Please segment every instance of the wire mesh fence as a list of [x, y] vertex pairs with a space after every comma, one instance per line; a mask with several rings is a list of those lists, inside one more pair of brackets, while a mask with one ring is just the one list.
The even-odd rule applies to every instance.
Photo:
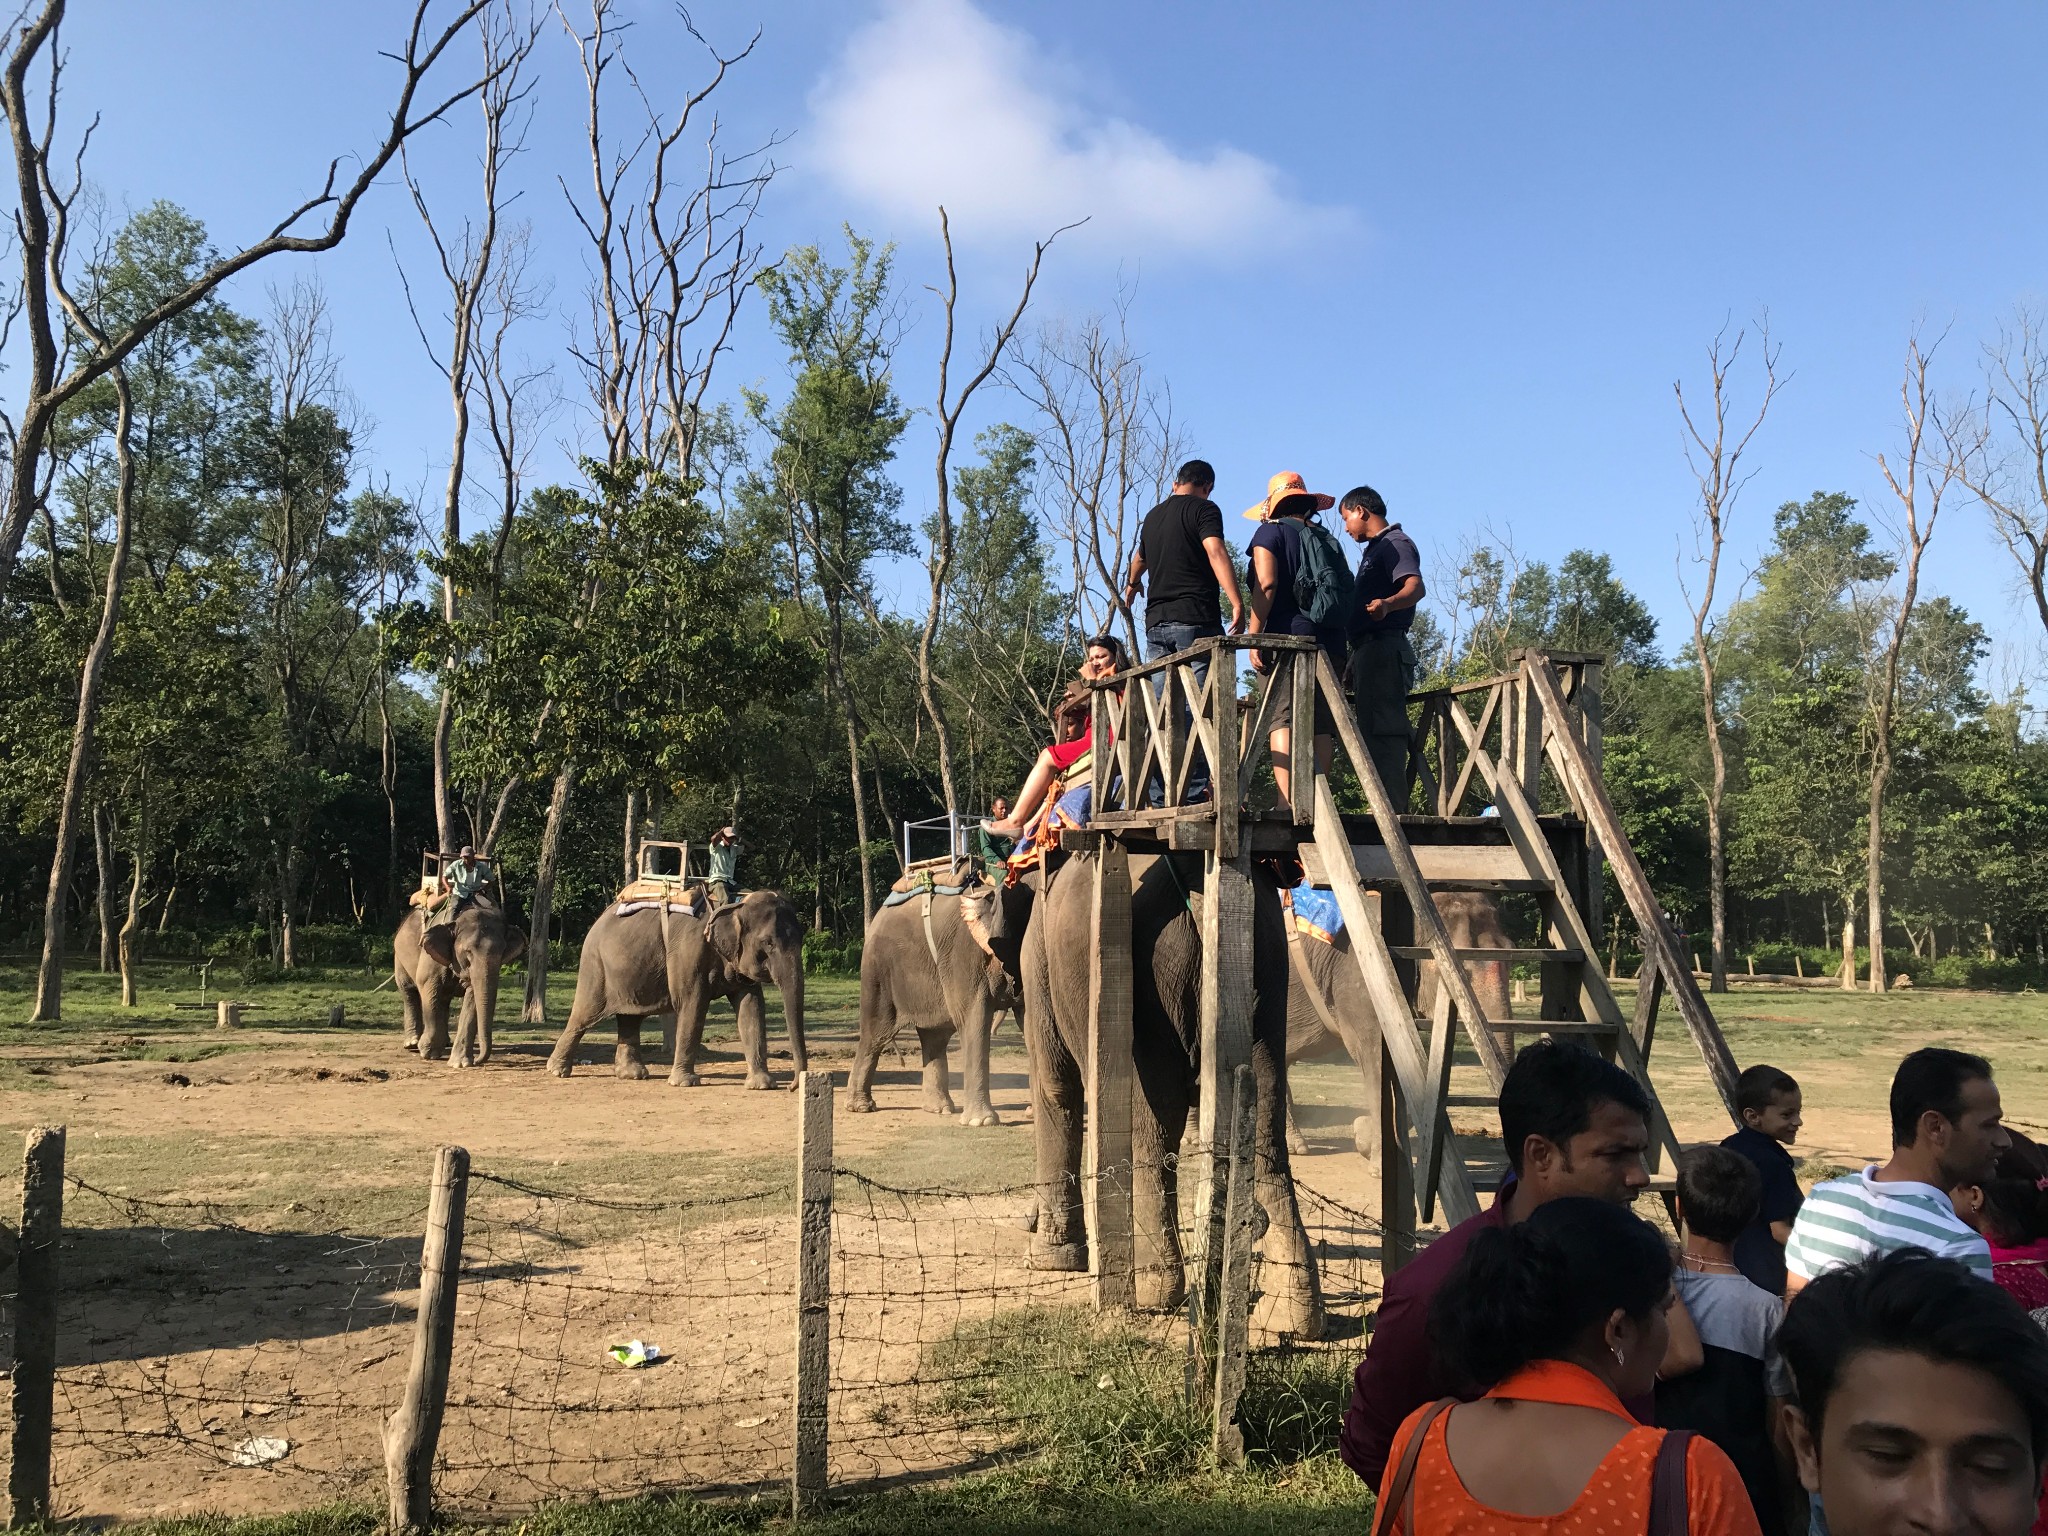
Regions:
[[[371, 1230], [297, 1203], [142, 1200], [75, 1176], [65, 1180], [50, 1512], [68, 1520], [196, 1512], [265, 1512], [342, 1499], [381, 1501], [386, 1475], [385, 1427], [414, 1370], [425, 1200], [392, 1211]], [[433, 1491], [442, 1512], [489, 1519], [549, 1503], [681, 1490], [709, 1494], [786, 1489], [794, 1455], [800, 1250], [797, 1179], [696, 1200], [620, 1200], [481, 1170], [471, 1172]], [[1134, 1434], [1200, 1419], [1212, 1400], [1189, 1312], [1097, 1313], [1088, 1274], [1033, 1267], [1033, 1186], [976, 1189], [900, 1186], [838, 1163], [830, 1168], [828, 1466], [835, 1490], [983, 1467], [1076, 1434]], [[1254, 1351], [1356, 1357], [1378, 1290], [1378, 1226], [1371, 1216], [1295, 1181], [1327, 1315], [1320, 1340], [1287, 1332], [1290, 1282], [1270, 1237], [1252, 1271], [1251, 1341]], [[12, 1295], [0, 1331], [12, 1337]]]

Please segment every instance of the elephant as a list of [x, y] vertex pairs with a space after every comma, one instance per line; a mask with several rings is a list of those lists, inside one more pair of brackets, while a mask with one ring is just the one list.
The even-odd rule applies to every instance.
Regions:
[[749, 1090], [773, 1087], [766, 1057], [764, 985], [772, 981], [780, 990], [796, 1073], [809, 1070], [804, 1027], [805, 980], [801, 956], [805, 927], [795, 908], [776, 892], [755, 891], [704, 916], [646, 906], [623, 914], [609, 904], [590, 929], [583, 946], [573, 1007], [547, 1065], [554, 1077], [569, 1077], [582, 1035], [608, 1013], [617, 1017], [614, 1075], [638, 1081], [649, 1076], [641, 1055], [640, 1027], [647, 1016], [673, 1013], [676, 1019], [674, 1059], [668, 1081], [675, 1086], [697, 1086], [695, 1066], [708, 1004], [713, 997], [726, 997], [735, 1007]]
[[989, 1062], [991, 1032], [1000, 1012], [1023, 1010], [1019, 960], [1036, 893], [1029, 879], [1011, 887], [980, 879], [955, 895], [931, 895], [928, 928], [923, 896], [880, 909], [868, 926], [862, 952], [860, 1039], [849, 1081], [851, 1111], [873, 1112], [872, 1081], [880, 1050], [906, 1025], [916, 1031], [922, 1048], [924, 1108], [932, 1114], [952, 1114], [956, 1108], [948, 1087], [947, 1042], [956, 1031], [962, 1041], [963, 1126], [978, 1127], [1001, 1123], [990, 1099]]
[[[1295, 932], [1288, 937], [1293, 947], [1288, 982], [1288, 1063], [1331, 1054], [1338, 1046], [1357, 1064], [1364, 1082], [1363, 1115], [1353, 1124], [1354, 1142], [1361, 1155], [1376, 1163], [1379, 1150], [1380, 1022], [1354, 955], [1348, 929], [1329, 942]], [[1433, 898], [1455, 948], [1511, 948], [1495, 898], [1480, 892], [1440, 891]], [[1506, 963], [1467, 962], [1468, 975], [1487, 1019], [1504, 1020], [1512, 1017]], [[1421, 964], [1418, 1011], [1426, 1017], [1434, 1003], [1435, 962]], [[1290, 1095], [1285, 1129], [1290, 1153], [1300, 1156], [1309, 1150], [1296, 1121]]]
[[[1148, 1309], [1175, 1309], [1185, 1300], [1186, 1282], [1178, 1229], [1177, 1156], [1198, 1091], [1200, 941], [1191, 888], [1199, 884], [1198, 868], [1170, 865], [1171, 855], [1130, 857], [1134, 1084], [1132, 1101], [1134, 1225], [1137, 1304]], [[1080, 1162], [1092, 960], [1091, 926], [1096, 853], [1074, 853], [1044, 878], [1023, 948], [1024, 1014], [1035, 1116], [1038, 1217], [1030, 1260], [1036, 1268], [1085, 1270], [1089, 1257], [1081, 1210]], [[1277, 885], [1263, 869], [1254, 870], [1252, 1072], [1257, 1094], [1254, 1134], [1257, 1198], [1266, 1218], [1266, 1254], [1286, 1278], [1279, 1283], [1287, 1329], [1300, 1339], [1320, 1338], [1324, 1322], [1319, 1280], [1293, 1188], [1284, 1136], [1287, 970], [1286, 940]]]
[[[494, 1018], [502, 967], [523, 955], [527, 941], [524, 931], [508, 922], [499, 904], [482, 892], [456, 912], [453, 921], [428, 926], [420, 909], [409, 910], [394, 936], [394, 977], [405, 1008], [405, 1045], [427, 1060], [449, 1059], [455, 1068], [488, 1062], [492, 1051]], [[456, 1039], [451, 1050], [448, 1011], [457, 996], [463, 996]]]

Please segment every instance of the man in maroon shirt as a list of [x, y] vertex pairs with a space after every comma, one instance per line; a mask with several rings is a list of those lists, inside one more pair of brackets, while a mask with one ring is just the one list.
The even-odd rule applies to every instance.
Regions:
[[[1640, 1085], [1622, 1069], [1577, 1046], [1545, 1040], [1519, 1052], [1498, 1096], [1504, 1146], [1511, 1173], [1491, 1207], [1437, 1238], [1386, 1283], [1366, 1356], [1357, 1369], [1340, 1439], [1341, 1458], [1362, 1478], [1377, 1488], [1395, 1431], [1411, 1411], [1445, 1394], [1432, 1369], [1426, 1335], [1430, 1302], [1479, 1230], [1516, 1223], [1545, 1201], [1567, 1196], [1592, 1197], [1627, 1206], [1649, 1182], [1642, 1156], [1649, 1146], [1648, 1099]], [[1700, 1364], [1698, 1336], [1680, 1307], [1673, 1306], [1673, 1345], [1660, 1375], [1679, 1374]], [[1650, 1423], [1652, 1402], [1629, 1404], [1643, 1423]]]

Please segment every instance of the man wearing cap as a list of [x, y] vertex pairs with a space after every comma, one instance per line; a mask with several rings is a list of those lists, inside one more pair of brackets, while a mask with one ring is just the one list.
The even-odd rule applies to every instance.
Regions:
[[1397, 802], [1396, 811], [1406, 811], [1411, 732], [1407, 701], [1420, 667], [1410, 636], [1417, 604], [1425, 594], [1417, 548], [1399, 524], [1388, 522], [1385, 500], [1371, 486], [1358, 486], [1343, 497], [1342, 514], [1347, 532], [1363, 546], [1349, 621], [1350, 677], [1355, 713], [1375, 768]]
[[[1266, 498], [1243, 515], [1262, 524], [1250, 541], [1251, 579], [1251, 613], [1246, 632], [1292, 634], [1313, 637], [1340, 676], [1346, 663], [1343, 622], [1315, 623], [1298, 607], [1296, 579], [1301, 566], [1303, 538], [1318, 536], [1306, 530], [1309, 517], [1334, 505], [1334, 497], [1308, 491], [1300, 474], [1288, 470], [1270, 477]], [[1291, 749], [1293, 689], [1282, 688], [1268, 709], [1269, 743], [1277, 789], [1283, 804], [1291, 805]], [[1313, 723], [1316, 771], [1329, 771], [1336, 725], [1320, 689], [1316, 691]], [[1254, 669], [1270, 676], [1273, 664], [1262, 651], [1253, 653]]]
[[[1243, 602], [1231, 554], [1224, 540], [1221, 509], [1210, 499], [1216, 473], [1206, 461], [1194, 459], [1179, 467], [1169, 497], [1146, 514], [1124, 591], [1126, 605], [1136, 601], [1148, 573], [1151, 580], [1146, 606], [1146, 646], [1148, 659], [1157, 660], [1187, 649], [1200, 639], [1225, 634], [1218, 593], [1227, 595], [1231, 611], [1229, 634], [1241, 633], [1244, 625]], [[1208, 785], [1207, 761], [1199, 752], [1191, 766], [1187, 789], [1189, 801], [1200, 800]], [[1207, 681], [1207, 657], [1191, 664], [1198, 686]], [[1153, 785], [1155, 804], [1160, 786]]]
[[456, 914], [473, 901], [487, 873], [486, 864], [477, 857], [473, 846], [463, 845], [456, 861], [447, 865], [443, 872], [443, 880], [449, 899], [444, 907], [445, 921], [453, 921]]
[[709, 851], [708, 890], [713, 904], [721, 907], [733, 903], [738, 892], [737, 861], [741, 846], [733, 826], [727, 824], [712, 836]]

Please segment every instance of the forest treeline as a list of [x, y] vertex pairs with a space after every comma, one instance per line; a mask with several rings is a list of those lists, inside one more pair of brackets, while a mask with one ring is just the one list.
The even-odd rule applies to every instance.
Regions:
[[[783, 889], [842, 960], [900, 861], [904, 823], [979, 812], [1022, 780], [1087, 635], [1142, 627], [1118, 595], [1139, 522], [1181, 457], [1200, 452], [1133, 336], [1129, 294], [1082, 320], [1046, 320], [1031, 303], [1050, 233], [999, 314], [965, 312], [949, 232], [937, 286], [904, 277], [892, 248], [851, 233], [775, 255], [752, 235], [773, 166], [712, 144], [711, 172], [693, 181], [655, 153], [689, 110], [620, 98], [599, 70], [581, 75], [600, 170], [575, 210], [592, 246], [576, 342], [547, 356], [560, 322], [500, 186], [535, 78], [537, 26], [514, 7], [469, 5], [456, 18], [482, 35], [484, 65], [461, 98], [486, 122], [481, 185], [411, 188], [438, 264], [407, 279], [427, 358], [449, 383], [451, 468], [445, 487], [399, 495], [374, 459], [375, 381], [352, 378], [313, 273], [259, 295], [191, 214], [161, 202], [65, 243], [64, 147], [30, 135], [59, 239], [22, 253], [14, 314], [48, 329], [49, 364], [10, 374], [8, 540], [0, 573], [0, 944], [46, 954], [39, 1013], [62, 1003], [50, 960], [223, 952], [284, 968], [374, 955], [430, 849], [474, 842], [501, 859], [513, 904], [559, 940], [577, 938], [621, 880], [636, 840], [741, 828], [745, 883]], [[1539, 560], [1490, 533], [1453, 535], [1451, 510], [1382, 486], [1422, 548], [1430, 590], [1415, 634], [1430, 682], [1489, 675], [1525, 645], [1605, 653], [1607, 781], [1667, 907], [1710, 948], [1718, 869], [1725, 960], [1771, 946], [1832, 947], [1877, 898], [1891, 967], [1951, 980], [2015, 978], [2038, 970], [2048, 929], [2048, 752], [2021, 691], [1986, 688], [1987, 630], [1919, 574], [1937, 519], [1993, 518], [2043, 614], [2048, 364], [2026, 318], [1992, 345], [1990, 381], [1944, 416], [1908, 362], [1905, 424], [1872, 423], [1893, 499], [1871, 508], [1834, 489], [1740, 515], [1772, 523], [1753, 570], [1721, 553], [1750, 438], [1777, 380], [1770, 344], [1713, 348], [1710, 392], [1692, 401], [1702, 503], [1665, 512], [1677, 540], [1700, 528], [1719, 588], [1688, 582], [1699, 611], [1655, 615], [1596, 548]], [[727, 388], [717, 366], [737, 326], [768, 328], [788, 367], [762, 388]], [[575, 474], [535, 484], [535, 445], [565, 435], [594, 446]], [[945, 338], [936, 374], [897, 355], [911, 313]], [[579, 58], [621, 47], [599, 0]], [[1224, 466], [1226, 483], [1254, 483], [1271, 465]]]

